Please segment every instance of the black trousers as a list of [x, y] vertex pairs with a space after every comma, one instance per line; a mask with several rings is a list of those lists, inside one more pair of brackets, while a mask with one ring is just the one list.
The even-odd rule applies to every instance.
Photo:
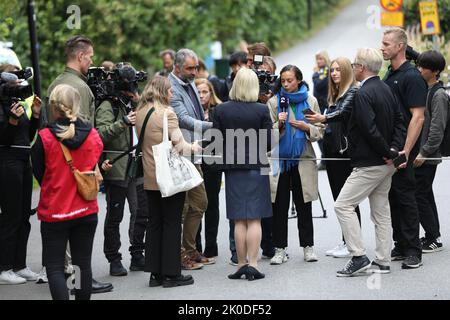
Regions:
[[104, 227], [104, 253], [109, 262], [122, 259], [122, 255], [119, 251], [121, 246], [120, 233], [120, 224], [123, 220], [125, 200], [128, 201], [130, 212], [130, 220], [128, 232], [131, 245], [129, 250], [132, 254], [142, 252], [144, 246], [143, 242], [145, 230], [147, 225], [148, 216], [146, 213], [146, 207], [139, 211], [139, 204], [146, 200], [145, 195], [138, 195], [139, 191], [143, 193], [143, 185], [138, 189], [135, 181], [130, 181], [126, 187], [110, 182], [105, 182], [107, 210]]
[[421, 257], [421, 245], [419, 235], [420, 224], [419, 223], [419, 213], [415, 195], [416, 191], [416, 181], [412, 161], [408, 161], [408, 166], [404, 169], [399, 170], [393, 175], [391, 189], [389, 195], [389, 200], [390, 204], [393, 230], [393, 236], [396, 246], [404, 255]]
[[146, 235], [145, 264], [145, 271], [166, 276], [177, 276], [181, 274], [181, 265], [180, 261], [181, 249], [182, 215], [186, 193], [182, 192], [166, 198], [162, 198], [160, 191], [146, 191], [149, 205], [149, 222]]
[[[350, 175], [352, 171], [349, 161], [327, 161], [327, 165], [326, 169], [328, 178], [334, 201], [338, 198], [339, 194], [343, 187], [347, 179]], [[360, 225], [361, 225], [361, 218], [359, 206], [355, 208], [356, 215], [357, 214]], [[333, 157], [339, 158], [343, 156], [338, 155], [336, 156], [329, 156], [335, 158]], [[345, 240], [343, 236], [344, 243]]]
[[0, 272], [11, 269], [16, 271], [26, 267], [26, 262], [27, 244], [31, 228], [29, 220], [31, 209], [32, 187], [32, 173], [29, 161], [16, 159], [10, 160], [0, 159], [0, 263]]
[[[205, 224], [205, 250], [214, 255], [218, 255], [218, 250], [217, 239], [220, 213], [219, 210], [219, 195], [221, 187], [222, 175], [222, 171], [217, 171], [206, 165], [202, 165], [203, 175], [208, 202], [207, 209], [204, 216]], [[202, 224], [200, 224], [196, 238], [196, 247], [199, 252], [202, 252], [202, 241], [201, 236]]]
[[145, 247], [145, 234], [147, 227], [149, 218], [148, 209], [148, 202], [147, 195], [144, 189], [143, 183], [136, 185], [137, 197], [137, 202], [136, 215], [131, 215], [129, 236], [130, 238], [130, 244], [129, 251], [132, 256], [138, 254], [143, 254]]
[[415, 193], [419, 212], [419, 217], [420, 223], [425, 231], [426, 240], [433, 241], [440, 237], [440, 227], [437, 209], [433, 191], [433, 183], [436, 173], [437, 165], [424, 164], [420, 167], [414, 169], [417, 184]]
[[54, 300], [69, 300], [68, 286], [64, 272], [64, 265], [67, 242], [69, 242], [71, 251], [73, 265], [75, 270], [75, 280], [72, 285], [75, 290], [75, 296], [76, 300], [90, 300], [92, 285], [92, 271], [91, 266], [93, 242], [98, 219], [97, 214], [93, 214], [82, 218], [67, 221], [50, 223], [46, 222], [41, 222], [41, 231], [43, 251], [43, 264], [46, 268], [47, 275], [51, 294]]
[[287, 172], [281, 173], [279, 178], [275, 203], [273, 205], [273, 242], [275, 247], [280, 248], [284, 248], [288, 246], [287, 240], [288, 238], [288, 213], [290, 206], [290, 191], [292, 188], [293, 197], [297, 213], [297, 224], [299, 233], [300, 247], [314, 246], [313, 235], [312, 204], [311, 202], [305, 203], [303, 198], [302, 185], [298, 169], [299, 168], [295, 167]]

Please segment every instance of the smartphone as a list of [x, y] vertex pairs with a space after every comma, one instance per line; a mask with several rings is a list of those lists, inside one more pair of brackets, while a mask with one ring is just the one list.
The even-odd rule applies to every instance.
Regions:
[[407, 162], [406, 155], [404, 154], [402, 154], [400, 155], [394, 159], [393, 160], [394, 166], [397, 168], [402, 164], [406, 162]]
[[313, 112], [310, 108], [305, 108], [307, 109], [302, 110], [302, 113], [305, 115], [310, 115], [314, 114], [314, 110]]

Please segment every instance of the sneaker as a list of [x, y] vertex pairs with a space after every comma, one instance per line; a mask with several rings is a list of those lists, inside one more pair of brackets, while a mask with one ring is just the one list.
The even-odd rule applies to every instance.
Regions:
[[314, 253], [313, 248], [312, 246], [308, 246], [303, 248], [304, 254], [304, 260], [307, 262], [314, 262], [318, 261], [318, 258], [316, 254]]
[[349, 251], [346, 245], [347, 244], [343, 244], [339, 250], [334, 251], [333, 256], [335, 258], [351, 258], [352, 256]]
[[133, 254], [131, 258], [130, 269], [130, 271], [144, 271], [145, 263], [145, 258], [143, 254], [141, 253], [137, 253], [139, 254]]
[[48, 283], [48, 280], [46, 272], [46, 268], [44, 266], [39, 273], [37, 277], [36, 282], [38, 284]]
[[337, 278], [338, 277], [351, 277], [355, 275], [364, 271], [369, 268], [371, 264], [369, 259], [368, 259], [366, 255], [358, 257], [354, 257], [348, 261], [344, 268], [336, 273]]
[[420, 267], [421, 265], [422, 267], [422, 261], [420, 257], [414, 256], [407, 256], [402, 264], [402, 269], [415, 269]]
[[405, 256], [402, 251], [398, 246], [396, 246], [392, 249], [391, 253], [391, 257], [392, 261], [397, 261], [404, 260], [405, 258]]
[[238, 265], [238, 261], [237, 254], [236, 252], [233, 252], [229, 262], [229, 264], [233, 266], [237, 266]]
[[427, 241], [424, 245], [423, 243], [422, 252], [425, 253], [431, 253], [441, 251], [443, 250], [443, 246], [441, 242], [437, 239], [433, 241]]
[[25, 268], [15, 272], [18, 276], [27, 280], [28, 281], [36, 281], [38, 276], [38, 274], [32, 271], [27, 267], [25, 267]]
[[189, 255], [189, 256], [191, 260], [204, 265], [209, 265], [214, 264], [216, 263], [216, 259], [211, 257], [212, 258], [208, 258], [206, 257], [198, 251], [194, 251], [194, 252]]
[[342, 243], [338, 245], [332, 249], [326, 251], [326, 256], [333, 256], [334, 252], [342, 249], [342, 247], [346, 247], [346, 244], [344, 243]]
[[271, 265], [280, 265], [283, 263], [288, 261], [288, 257], [284, 248], [275, 248], [275, 253], [270, 262]]
[[9, 270], [0, 272], [0, 285], [12, 285], [23, 284], [27, 282], [27, 280], [26, 279], [19, 276], [15, 273], [14, 273], [12, 269]]
[[113, 276], [126, 276], [128, 272], [127, 271], [123, 266], [121, 262], [121, 260], [117, 260], [110, 262], [110, 275]]
[[390, 273], [390, 266], [381, 265], [374, 261], [372, 261], [370, 266], [367, 270], [366, 268], [366, 273], [371, 273], [386, 274]]

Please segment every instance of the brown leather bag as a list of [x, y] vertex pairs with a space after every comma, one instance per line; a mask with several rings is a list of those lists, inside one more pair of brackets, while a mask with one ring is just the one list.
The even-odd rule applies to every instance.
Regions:
[[99, 191], [99, 187], [100, 183], [103, 179], [97, 164], [94, 171], [85, 171], [81, 172], [73, 166], [72, 158], [70, 152], [67, 147], [60, 143], [65, 159], [67, 163], [70, 167], [74, 175], [77, 185], [77, 190], [80, 195], [84, 200], [91, 201], [96, 199]]

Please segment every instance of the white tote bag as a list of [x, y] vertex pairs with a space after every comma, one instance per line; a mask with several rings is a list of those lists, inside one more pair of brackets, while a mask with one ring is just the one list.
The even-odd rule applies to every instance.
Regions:
[[171, 140], [169, 142], [167, 113], [165, 111], [163, 121], [163, 140], [160, 144], [152, 146], [155, 163], [156, 175], [156, 180], [160, 190], [162, 197], [169, 197], [177, 193], [187, 191], [201, 184], [203, 180], [200, 174], [194, 165], [190, 161], [179, 154], [178, 153], [173, 146]]

